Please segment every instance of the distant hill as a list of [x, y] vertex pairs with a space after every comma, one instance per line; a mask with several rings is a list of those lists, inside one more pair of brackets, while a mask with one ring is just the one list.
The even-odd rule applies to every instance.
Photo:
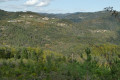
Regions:
[[67, 52], [67, 53], [71, 52], [71, 50], [79, 46], [79, 48], [81, 48], [88, 45], [95, 44], [103, 44], [108, 43], [120, 45], [120, 23], [118, 20], [111, 16], [111, 14], [107, 12], [103, 11], [91, 13], [80, 13], [82, 12], [63, 14], [49, 14], [43, 13], [25, 12], [9, 12], [1, 10], [0, 11], [0, 45], [13, 46], [25, 46], [40, 47], [51, 50], [61, 52]]
[[22, 12], [23, 11], [19, 12], [9, 12], [2, 10], [0, 10], [0, 20], [7, 19], [12, 19], [20, 17], [18, 16], [22, 14], [23, 15], [27, 14], [30, 15], [28, 14], [38, 15], [38, 13], [30, 12], [32, 11]]
[[61, 19], [68, 19], [73, 21], [74, 22], [78, 22], [84, 19], [86, 20], [87, 19], [92, 19], [105, 16], [109, 15], [110, 17], [110, 13], [106, 11], [101, 11], [97, 12], [79, 12], [73, 13], [59, 14], [54, 14], [40, 13], [40, 14], [48, 17], [51, 18], [53, 17]]

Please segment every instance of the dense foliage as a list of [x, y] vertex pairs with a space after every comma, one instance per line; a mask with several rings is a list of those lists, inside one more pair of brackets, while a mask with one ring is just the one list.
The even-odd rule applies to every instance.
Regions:
[[31, 12], [9, 12], [1, 10], [0, 11], [0, 80], [120, 80], [120, 45], [119, 47], [120, 41], [120, 25], [119, 21], [110, 16], [109, 13], [108, 13], [104, 11], [92, 13], [85, 13], [61, 14], [39, 14]]
[[[1, 47], [0, 50], [0, 79], [3, 80], [22, 80], [20, 79], [29, 80], [82, 80], [119, 80], [120, 78], [120, 62], [119, 58], [113, 59], [114, 61], [111, 63], [107, 63], [110, 65], [104, 66], [106, 65], [99, 66], [101, 65], [97, 62], [99, 61], [92, 60], [91, 53], [92, 55], [92, 51], [88, 48], [87, 47], [84, 51], [86, 55], [86, 59], [84, 56], [80, 56], [82, 57], [80, 58], [84, 60], [84, 62], [80, 62], [76, 60], [73, 56], [69, 57], [53, 52], [49, 51], [43, 51], [42, 49], [38, 48], [30, 48], [32, 47], [24, 48], [17, 48]], [[106, 54], [107, 57], [110, 54]], [[112, 59], [112, 58], [113, 57], [109, 58]]]

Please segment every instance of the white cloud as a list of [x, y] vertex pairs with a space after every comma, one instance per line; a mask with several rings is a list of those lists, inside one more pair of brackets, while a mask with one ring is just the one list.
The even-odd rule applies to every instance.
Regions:
[[34, 6], [34, 5], [40, 7], [46, 6], [50, 4], [49, 3], [52, 1], [50, 0], [29, 0], [25, 2], [25, 5]]
[[40, 2], [35, 6], [43, 7], [41, 6], [47, 6], [50, 2], [52, 0], [44, 0]]
[[29, 0], [25, 2], [25, 5], [34, 5], [40, 1], [38, 0]]

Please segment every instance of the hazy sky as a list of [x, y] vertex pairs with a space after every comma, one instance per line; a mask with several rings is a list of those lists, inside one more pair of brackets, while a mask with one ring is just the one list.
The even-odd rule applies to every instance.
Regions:
[[100, 11], [104, 9], [106, 7], [113, 6], [115, 10], [116, 9], [120, 11], [120, 0], [0, 0], [0, 9], [6, 10], [9, 11], [30, 11], [39, 12], [54, 13], [66, 13], [81, 12], [91, 12]]

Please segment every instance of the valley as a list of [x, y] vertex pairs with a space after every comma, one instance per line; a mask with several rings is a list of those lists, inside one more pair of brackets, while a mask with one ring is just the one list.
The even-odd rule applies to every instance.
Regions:
[[[3, 80], [24, 80], [22, 79], [29, 80], [119, 80], [120, 68], [120, 21], [112, 16], [111, 15], [110, 13], [106, 11], [92, 12], [85, 13], [81, 12], [61, 14], [57, 14], [37, 13], [28, 11], [26, 12], [9, 12], [2, 10], [0, 10], [0, 69], [0, 79]], [[91, 79], [86, 79], [86, 77], [88, 77]], [[105, 76], [107, 75], [108, 77]]]

